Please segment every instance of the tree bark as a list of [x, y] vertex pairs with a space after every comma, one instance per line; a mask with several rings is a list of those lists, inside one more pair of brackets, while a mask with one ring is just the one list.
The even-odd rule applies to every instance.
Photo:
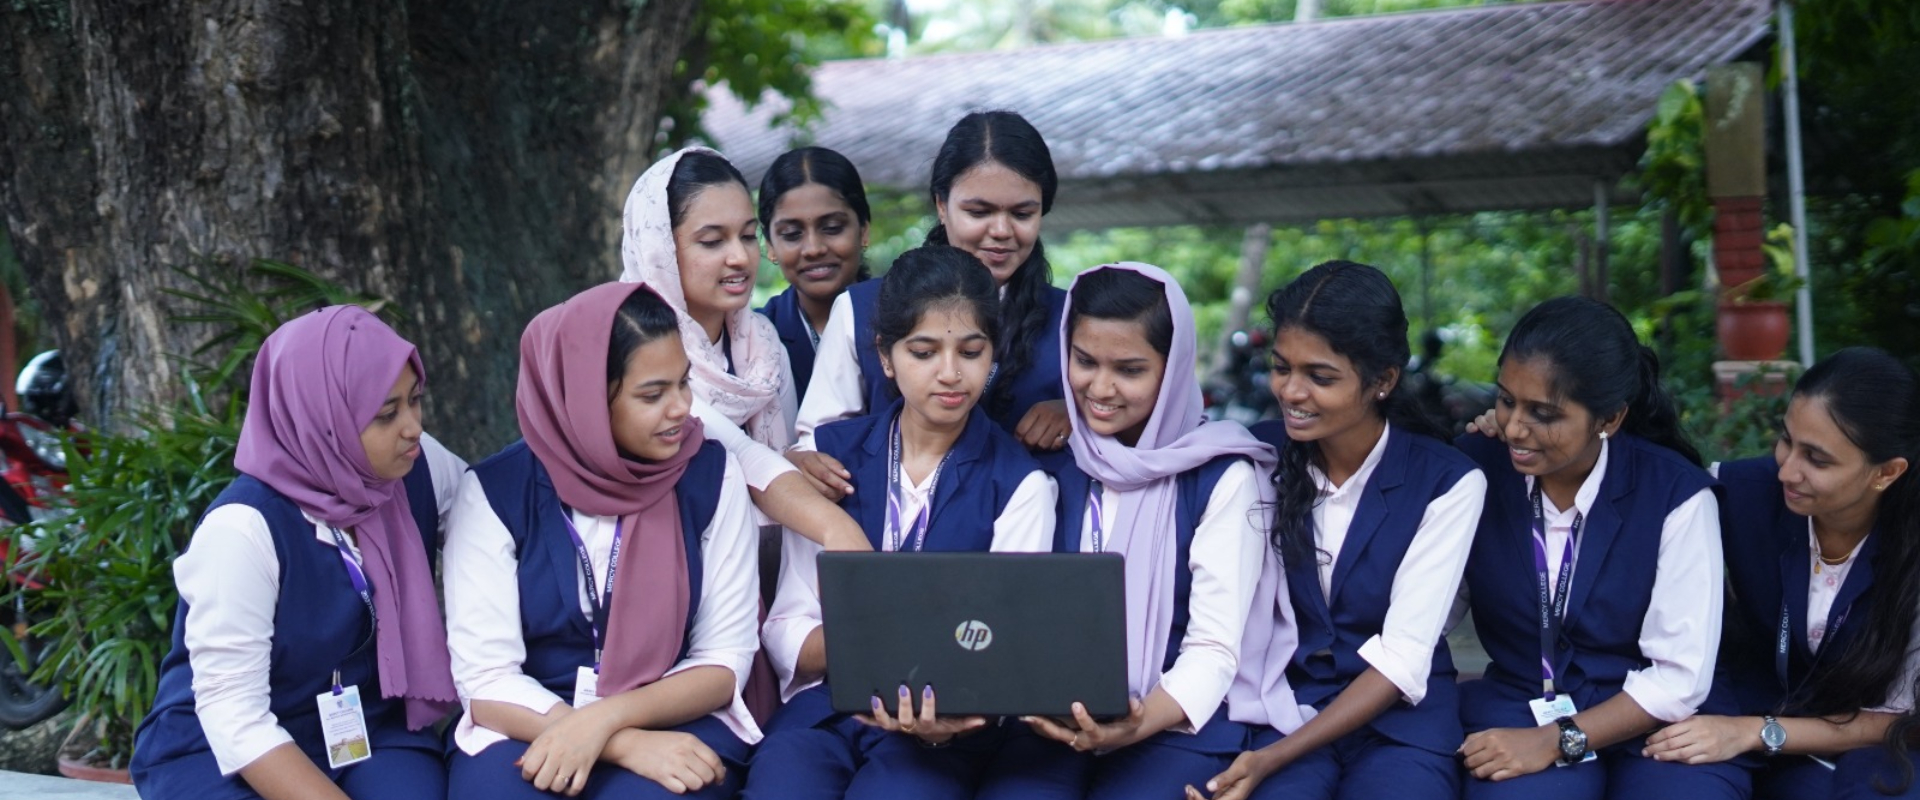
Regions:
[[653, 153], [656, 122], [673, 91], [673, 64], [692, 27], [699, 0], [576, 0], [556, 4], [457, 0], [405, 4], [379, 0], [34, 0], [0, 5], [0, 199], [20, 262], [81, 390], [83, 412], [98, 424], [179, 396], [181, 372], [166, 355], [190, 353], [208, 332], [170, 321], [181, 310], [162, 290], [186, 284], [172, 268], [207, 274], [244, 269], [257, 256], [289, 260], [353, 289], [393, 298], [406, 315], [400, 332], [420, 346], [429, 376], [428, 427], [458, 451], [475, 459], [517, 436], [512, 407], [519, 331], [533, 314], [585, 286], [618, 276], [619, 213], [626, 189]]

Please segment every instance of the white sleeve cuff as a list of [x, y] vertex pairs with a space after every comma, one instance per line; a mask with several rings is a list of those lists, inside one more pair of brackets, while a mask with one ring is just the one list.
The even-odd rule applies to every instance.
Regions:
[[1648, 670], [1637, 670], [1626, 674], [1623, 690], [1647, 713], [1666, 723], [1679, 722], [1693, 715], [1697, 708], [1672, 693], [1656, 679], [1646, 674]]
[[1365, 642], [1357, 651], [1359, 656], [1396, 686], [1405, 700], [1416, 707], [1424, 698], [1431, 669], [1432, 652], [1428, 650], [1421, 664], [1413, 664], [1414, 654], [1401, 655], [1394, 652], [1382, 636], [1376, 635]]

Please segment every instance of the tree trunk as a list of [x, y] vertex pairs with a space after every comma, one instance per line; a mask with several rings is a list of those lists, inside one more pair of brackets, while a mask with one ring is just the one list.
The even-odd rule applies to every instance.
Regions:
[[516, 436], [512, 403], [519, 331], [533, 314], [583, 287], [618, 275], [619, 216], [626, 189], [652, 154], [656, 121], [673, 91], [672, 66], [692, 27], [699, 0], [578, 0], [562, 3], [227, 0], [33, 0], [0, 7], [0, 195], [17, 254], [81, 392], [83, 413], [98, 424], [179, 395], [180, 371], [165, 355], [190, 353], [207, 332], [169, 320], [182, 309], [161, 290], [185, 284], [173, 267], [204, 274], [241, 270], [256, 256], [286, 259], [354, 289], [393, 298], [407, 315], [400, 332], [420, 345], [430, 381], [428, 427], [459, 452], [476, 459]]

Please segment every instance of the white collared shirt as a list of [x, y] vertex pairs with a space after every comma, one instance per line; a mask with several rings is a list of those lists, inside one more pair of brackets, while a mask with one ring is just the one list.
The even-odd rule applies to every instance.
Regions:
[[[543, 715], [564, 700], [521, 671], [527, 655], [522, 629], [517, 552], [510, 534], [494, 512], [477, 477], [469, 473], [462, 482], [447, 524], [448, 536], [443, 553], [448, 639], [452, 672], [465, 714], [455, 732], [455, 744], [470, 756], [508, 737], [474, 723], [470, 708], [474, 699], [510, 703]], [[702, 588], [686, 656], [664, 674], [671, 675], [701, 666], [719, 666], [733, 671], [735, 687], [730, 704], [712, 712], [737, 736], [752, 745], [761, 735], [740, 697], [758, 644], [754, 633], [758, 610], [758, 535], [738, 460], [728, 455], [716, 513], [701, 537]], [[616, 520], [574, 511], [571, 517], [588, 550], [596, 584], [603, 589]], [[591, 607], [584, 578], [577, 580], [581, 614], [589, 614]]]
[[[173, 570], [181, 600], [189, 605], [182, 634], [193, 676], [196, 714], [221, 774], [233, 775], [278, 745], [293, 741], [271, 711], [270, 670], [274, 623], [280, 591], [280, 564], [270, 528], [258, 508], [232, 502], [210, 511], [195, 529], [187, 550], [174, 561]], [[443, 531], [466, 463], [423, 432], [420, 445], [432, 477]], [[330, 548], [336, 546], [330, 527], [309, 515], [303, 515], [313, 526], [314, 537]], [[349, 547], [358, 558], [358, 546], [349, 538]], [[315, 669], [332, 669], [332, 665], [315, 665]]]
[[866, 412], [867, 391], [854, 337], [854, 319], [850, 293], [843, 291], [833, 300], [827, 325], [817, 341], [814, 368], [806, 397], [800, 403], [796, 420], [796, 442], [792, 449], [813, 450], [813, 431], [818, 427], [834, 421], [856, 417]]

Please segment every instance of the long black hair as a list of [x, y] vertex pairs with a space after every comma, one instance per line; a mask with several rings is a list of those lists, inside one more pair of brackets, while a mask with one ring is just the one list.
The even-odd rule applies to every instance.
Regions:
[[[1318, 335], [1337, 353], [1351, 361], [1364, 387], [1371, 387], [1393, 370], [1404, 371], [1409, 360], [1408, 323], [1400, 297], [1388, 276], [1372, 266], [1346, 261], [1330, 261], [1315, 266], [1269, 296], [1266, 305], [1277, 339], [1288, 328]], [[1276, 491], [1276, 511], [1269, 541], [1287, 564], [1301, 564], [1316, 556], [1311, 514], [1318, 492], [1306, 469], [1311, 464], [1324, 470], [1326, 466], [1317, 441], [1291, 442], [1281, 450], [1281, 463], [1272, 478]], [[1397, 381], [1385, 398], [1372, 398], [1377, 413], [1390, 424], [1409, 433], [1445, 439], [1445, 434], [1410, 395], [1405, 381]]]
[[[926, 245], [903, 252], [882, 279], [872, 326], [875, 338], [874, 345], [886, 358], [893, 345], [910, 335], [928, 310], [956, 305], [970, 312], [991, 346], [1000, 340], [1001, 329], [995, 310], [996, 289], [991, 276], [969, 252], [945, 245]], [[897, 387], [889, 379], [889, 387], [897, 392]]]
[[[1911, 647], [1911, 632], [1920, 598], [1920, 478], [1913, 467], [1920, 466], [1920, 378], [1899, 360], [1879, 348], [1846, 348], [1813, 365], [1796, 383], [1793, 396], [1801, 401], [1822, 400], [1838, 429], [1876, 465], [1904, 457], [1910, 467], [1882, 491], [1875, 514], [1874, 536], [1881, 537], [1873, 561], [1873, 582], [1868, 591], [1871, 609], [1838, 659], [1831, 659], [1810, 684], [1807, 696], [1791, 708], [1797, 713], [1821, 716], [1856, 713], [1860, 709], [1880, 706], [1894, 696], [1920, 699], [1920, 685], [1898, 684]], [[1902, 715], [1891, 727], [1884, 743], [1896, 754], [1904, 785], [1912, 782], [1912, 765], [1905, 755], [1920, 727], [1913, 713]]]
[[746, 180], [730, 162], [717, 154], [705, 151], [692, 151], [682, 155], [668, 181], [667, 192], [670, 225], [676, 227], [680, 224], [689, 205], [700, 192], [712, 186], [730, 182], [739, 185], [744, 190], [749, 189]]
[[667, 303], [649, 288], [642, 286], [633, 291], [617, 309], [613, 319], [607, 357], [607, 377], [610, 396], [626, 374], [628, 362], [635, 351], [646, 344], [671, 334], [678, 335], [676, 314]]
[[1142, 326], [1146, 340], [1163, 358], [1169, 354], [1174, 333], [1173, 321], [1164, 286], [1158, 281], [1128, 269], [1098, 267], [1079, 276], [1070, 294], [1067, 329], [1072, 332], [1081, 318], [1138, 322]]
[[1627, 413], [1620, 429], [1676, 452], [1698, 466], [1703, 461], [1682, 430], [1676, 404], [1661, 381], [1659, 357], [1638, 340], [1628, 320], [1610, 305], [1588, 298], [1568, 296], [1547, 300], [1526, 313], [1509, 335], [1498, 361], [1502, 366], [1511, 360], [1544, 361], [1549, 373], [1549, 385], [1555, 394], [1584, 406], [1598, 421], [1624, 409]]
[[[1035, 183], [1041, 189], [1041, 215], [1050, 211], [1059, 183], [1049, 149], [1040, 133], [1024, 117], [1012, 111], [998, 110], [968, 113], [950, 129], [932, 164], [929, 195], [938, 203], [946, 203], [955, 182], [971, 169], [986, 163], [996, 163]], [[1029, 258], [1011, 274], [1000, 302], [1000, 316], [1004, 331], [997, 348], [997, 364], [1001, 375], [989, 400], [988, 409], [996, 414], [1010, 410], [1015, 375], [1023, 373], [1033, 362], [1033, 353], [1044, 334], [1049, 314], [1047, 299], [1051, 283], [1050, 267], [1041, 241], [1036, 240]], [[927, 245], [949, 245], [945, 224], [937, 224], [926, 236]]]
[[[779, 199], [791, 190], [810, 184], [818, 184], [832, 191], [852, 210], [861, 226], [870, 225], [871, 211], [862, 180], [854, 164], [839, 152], [818, 146], [796, 148], [782, 154], [770, 165], [760, 184], [757, 211], [763, 233], [771, 242], [773, 218]], [[870, 276], [870, 271], [863, 259], [855, 280], [867, 280]]]

